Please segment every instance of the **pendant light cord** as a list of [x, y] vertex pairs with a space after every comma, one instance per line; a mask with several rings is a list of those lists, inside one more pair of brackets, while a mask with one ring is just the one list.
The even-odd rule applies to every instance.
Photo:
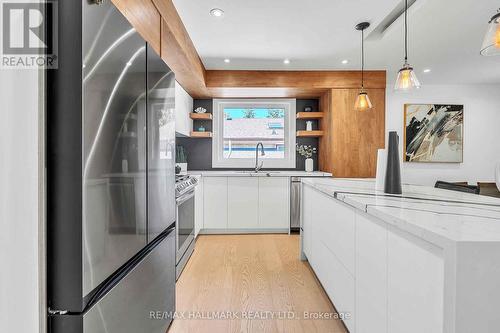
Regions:
[[361, 88], [364, 89], [364, 29], [362, 29], [361, 32], [361, 39], [362, 44], [361, 51], [362, 54], [361, 59], [361, 67], [362, 83]]
[[404, 24], [405, 36], [405, 64], [407, 63], [408, 55], [408, 25], [407, 20], [408, 20], [407, 16], [408, 4], [408, 0], [405, 0]]

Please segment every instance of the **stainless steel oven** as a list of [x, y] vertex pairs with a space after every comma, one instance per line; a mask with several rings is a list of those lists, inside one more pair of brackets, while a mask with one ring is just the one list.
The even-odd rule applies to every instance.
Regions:
[[194, 191], [194, 187], [176, 198], [177, 207], [176, 222], [176, 276], [179, 277], [186, 263], [194, 250], [194, 235], [195, 213], [194, 208], [195, 202]]

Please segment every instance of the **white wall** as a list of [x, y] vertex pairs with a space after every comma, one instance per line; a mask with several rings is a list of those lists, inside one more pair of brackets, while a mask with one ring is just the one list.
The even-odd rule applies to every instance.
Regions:
[[39, 251], [39, 237], [43, 237], [43, 228], [39, 228], [39, 216], [43, 216], [41, 199], [39, 181], [44, 178], [39, 175], [39, 164], [44, 149], [39, 149], [41, 131], [39, 131], [39, 76], [37, 70], [0, 70], [0, 157], [0, 264], [0, 332], [39, 332], [44, 320], [40, 313], [44, 298], [39, 285], [39, 277], [44, 275], [43, 262], [43, 251]]
[[386, 131], [397, 130], [400, 137], [401, 151], [403, 142], [403, 105], [409, 103], [464, 104], [464, 160], [462, 164], [430, 163], [409, 163], [403, 162], [402, 173], [403, 182], [417, 184], [434, 185], [436, 180], [453, 181], [467, 181], [474, 184], [479, 181], [493, 182], [495, 163], [500, 161], [500, 85], [427, 86], [423, 85], [420, 89], [410, 93], [397, 93], [393, 91], [393, 86], [388, 86], [386, 97]]

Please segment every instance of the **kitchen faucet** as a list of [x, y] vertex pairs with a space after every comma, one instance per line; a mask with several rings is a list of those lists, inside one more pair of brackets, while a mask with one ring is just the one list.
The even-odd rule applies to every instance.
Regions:
[[262, 161], [259, 166], [258, 160], [259, 156], [258, 151], [260, 145], [261, 149], [261, 156], [265, 156], [264, 146], [263, 146], [262, 142], [259, 142], [256, 146], [255, 150], [256, 154], [255, 168], [255, 172], [259, 172], [261, 168], [262, 169], [263, 165], [263, 161]]

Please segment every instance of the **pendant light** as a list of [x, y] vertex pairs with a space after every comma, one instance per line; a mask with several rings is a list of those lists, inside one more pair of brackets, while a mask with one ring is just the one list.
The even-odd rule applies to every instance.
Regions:
[[367, 93], [364, 89], [364, 30], [370, 26], [370, 23], [366, 22], [363, 22], [356, 25], [356, 30], [361, 31], [361, 89], [359, 94], [356, 99], [354, 108], [359, 111], [365, 111], [373, 108], [372, 104]]
[[480, 53], [481, 55], [486, 56], [500, 55], [500, 8], [497, 13], [493, 16], [488, 23], [489, 27], [484, 40]]
[[404, 23], [404, 30], [405, 38], [404, 36], [405, 50], [405, 54], [404, 65], [399, 71], [396, 81], [395, 90], [400, 91], [407, 91], [414, 88], [420, 88], [420, 83], [412, 67], [408, 63], [408, 20], [407, 16], [408, 6], [408, 2], [409, 1], [405, 0]]

